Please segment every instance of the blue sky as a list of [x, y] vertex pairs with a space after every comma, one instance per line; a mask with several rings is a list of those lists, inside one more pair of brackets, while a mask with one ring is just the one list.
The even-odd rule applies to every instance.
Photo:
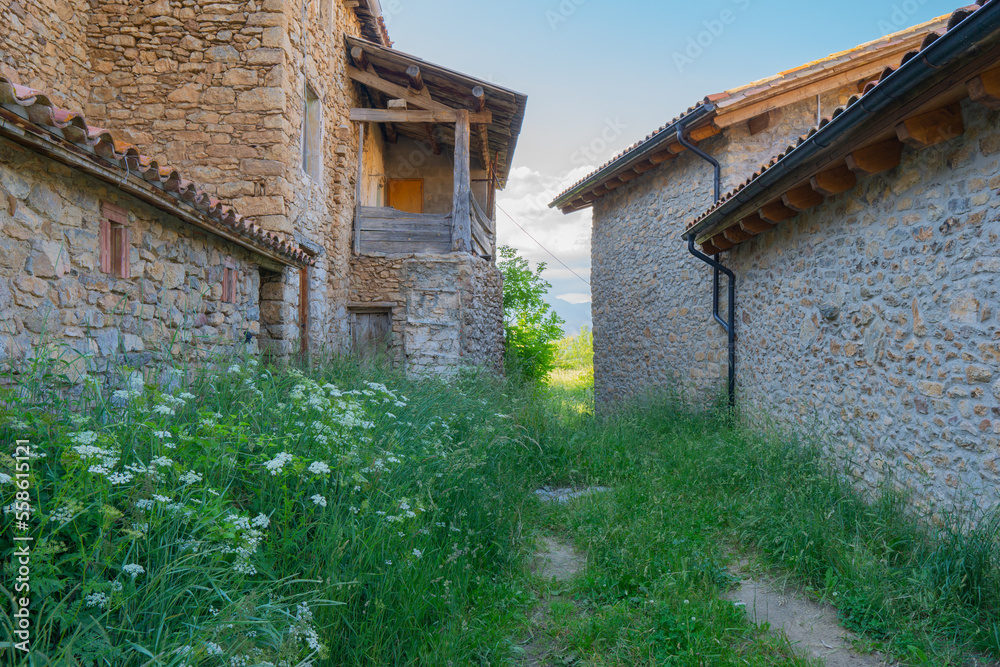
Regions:
[[[956, 0], [833, 0], [808, 2], [780, 0], [702, 0], [695, 2], [620, 0], [507, 0], [496, 2], [461, 0], [381, 0], [389, 31], [397, 49], [528, 94], [528, 108], [508, 188], [497, 202], [546, 247], [586, 279], [590, 279], [590, 211], [565, 216], [546, 207], [554, 195], [708, 94], [736, 87], [950, 12], [964, 4]], [[498, 211], [499, 242], [514, 246], [532, 262], [548, 261], [547, 278], [553, 285], [549, 300], [566, 320], [568, 332], [589, 323], [589, 287], [558, 264]]]

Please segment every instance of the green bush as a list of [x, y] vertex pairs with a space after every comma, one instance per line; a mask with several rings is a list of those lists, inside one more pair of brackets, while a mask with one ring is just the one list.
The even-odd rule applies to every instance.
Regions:
[[579, 335], [566, 337], [559, 341], [557, 354], [556, 367], [567, 370], [584, 370], [593, 368], [594, 355], [593, 340], [593, 332], [589, 327], [583, 326]]
[[530, 381], [543, 381], [556, 366], [557, 341], [564, 335], [561, 326], [564, 322], [543, 299], [552, 286], [541, 277], [546, 267], [546, 263], [540, 263], [533, 272], [526, 259], [518, 256], [515, 250], [507, 245], [499, 248], [500, 260], [497, 265], [504, 278], [503, 306], [504, 310], [504, 326], [507, 350], [507, 369], [509, 374], [518, 375]]

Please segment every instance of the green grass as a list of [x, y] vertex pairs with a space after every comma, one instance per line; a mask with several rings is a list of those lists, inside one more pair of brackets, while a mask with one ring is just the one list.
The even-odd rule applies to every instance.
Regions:
[[[860, 633], [864, 646], [887, 651], [907, 665], [960, 665], [971, 652], [1000, 656], [1000, 563], [995, 519], [964, 533], [951, 524], [937, 529], [908, 514], [902, 499], [887, 494], [869, 503], [839, 478], [810, 441], [787, 434], [758, 434], [735, 426], [722, 415], [692, 413], [668, 396], [602, 419], [594, 418], [592, 371], [566, 368], [545, 387], [526, 386], [467, 371], [450, 380], [413, 380], [369, 364], [341, 359], [314, 369], [264, 368], [251, 359], [219, 360], [213, 371], [177, 366], [172, 372], [119, 370], [109, 384], [90, 382], [81, 392], [66, 375], [71, 365], [54, 352], [8, 379], [0, 398], [0, 438], [30, 438], [43, 456], [32, 460], [32, 577], [33, 665], [220, 666], [245, 655], [247, 665], [515, 665], [534, 610], [547, 607], [547, 637], [562, 665], [807, 665], [781, 638], [753, 625], [719, 594], [734, 583], [727, 568], [737, 555], [749, 555], [838, 607], [843, 624]], [[557, 589], [526, 574], [532, 534], [562, 534], [588, 555], [588, 569], [577, 581]], [[541, 506], [532, 491], [541, 486], [608, 486], [613, 490], [557, 506]], [[10, 541], [0, 542], [1, 583], [7, 596], [13, 577]], [[0, 656], [14, 626], [9, 605], [0, 610]], [[0, 477], [1, 506], [14, 502], [14, 485]], [[14, 513], [0, 514], [0, 535], [13, 535]], [[0, 473], [14, 477], [11, 458], [3, 456]], [[144, 569], [134, 579], [126, 572], [132, 563]]]

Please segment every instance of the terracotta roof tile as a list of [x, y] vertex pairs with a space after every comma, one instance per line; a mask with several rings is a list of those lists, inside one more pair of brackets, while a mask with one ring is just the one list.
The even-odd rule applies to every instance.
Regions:
[[979, 0], [974, 4], [958, 9], [951, 15], [947, 23], [947, 30], [943, 32], [937, 31], [930, 34], [923, 40], [919, 49], [906, 52], [897, 68], [886, 67], [877, 81], [869, 82], [861, 95], [853, 95], [846, 104], [834, 110], [832, 114], [821, 119], [821, 122], [806, 134], [801, 136], [796, 143], [788, 146], [785, 151], [773, 157], [767, 164], [763, 165], [741, 185], [722, 196], [720, 200], [687, 226], [689, 231], [758, 179], [767, 171], [785, 159], [788, 155], [823, 128], [844, 113], [848, 109], [866, 96], [897, 69], [917, 56], [947, 32], [951, 30], [981, 7], [996, 0]]
[[0, 75], [0, 104], [13, 106], [21, 109], [29, 122], [35, 125], [46, 135], [51, 135], [51, 129], [58, 130], [65, 141], [85, 150], [120, 168], [136, 175], [194, 207], [200, 213], [218, 227], [233, 231], [257, 244], [276, 249], [289, 260], [301, 264], [312, 264], [313, 260], [301, 250], [293, 247], [277, 236], [263, 230], [241, 215], [231, 207], [212, 197], [171, 167], [161, 166], [156, 159], [143, 155], [137, 146], [117, 137], [109, 130], [89, 125], [83, 113], [57, 107], [44, 92], [16, 84], [7, 77]]

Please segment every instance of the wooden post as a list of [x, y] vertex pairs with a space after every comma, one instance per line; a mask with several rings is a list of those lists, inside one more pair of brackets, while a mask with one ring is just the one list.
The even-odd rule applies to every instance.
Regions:
[[452, 250], [456, 252], [470, 252], [472, 247], [471, 236], [471, 200], [470, 147], [470, 125], [469, 112], [465, 110], [457, 110], [457, 119], [455, 133], [455, 160], [452, 232]]
[[300, 351], [304, 356], [308, 354], [309, 350], [309, 309], [310, 311], [309, 300], [310, 280], [308, 267], [304, 267], [300, 269], [299, 280], [299, 309], [300, 331]]
[[359, 128], [358, 169], [356, 181], [356, 194], [354, 224], [354, 234], [353, 245], [355, 254], [360, 254], [360, 233], [358, 228], [360, 221], [360, 211], [362, 204], [361, 200], [364, 174], [364, 154], [365, 122], [359, 122]]

